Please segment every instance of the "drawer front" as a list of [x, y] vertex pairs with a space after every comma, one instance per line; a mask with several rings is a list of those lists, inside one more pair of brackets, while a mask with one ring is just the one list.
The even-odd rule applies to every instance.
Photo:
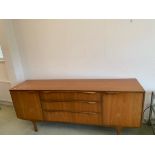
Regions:
[[100, 93], [94, 92], [56, 92], [46, 91], [42, 91], [41, 90], [40, 95], [41, 100], [48, 101], [100, 101]]
[[79, 112], [87, 111], [90, 112], [100, 112], [101, 110], [101, 108], [99, 107], [101, 107], [99, 102], [95, 101], [72, 101], [68, 102], [70, 101], [66, 102], [68, 101], [64, 102], [51, 102], [46, 101], [42, 102], [42, 104], [43, 110], [48, 111], [64, 111]]
[[63, 112], [44, 112], [44, 117], [45, 121], [61, 122], [77, 123], [82, 124], [98, 125], [101, 125], [101, 115], [98, 113], [91, 113], [87, 112], [79, 113]]

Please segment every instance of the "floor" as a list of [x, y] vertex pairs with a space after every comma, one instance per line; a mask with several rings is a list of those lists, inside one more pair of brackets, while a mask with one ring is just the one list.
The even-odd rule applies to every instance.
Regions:
[[[103, 127], [93, 126], [69, 124], [62, 123], [40, 122], [37, 123], [39, 131], [38, 132], [34, 132], [32, 124], [30, 121], [23, 120], [17, 119], [13, 106], [0, 104], [0, 135], [115, 135], [116, 133], [114, 129], [113, 128]], [[122, 134], [125, 135], [152, 135], [153, 133], [151, 127], [146, 125], [143, 125], [141, 128], [123, 129]]]

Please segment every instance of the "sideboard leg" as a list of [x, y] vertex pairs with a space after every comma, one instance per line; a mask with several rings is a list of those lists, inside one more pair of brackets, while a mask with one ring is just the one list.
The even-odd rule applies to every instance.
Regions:
[[36, 132], [38, 131], [37, 125], [35, 121], [32, 121], [35, 133]]
[[120, 135], [122, 130], [122, 127], [116, 127], [116, 131], [117, 135]]

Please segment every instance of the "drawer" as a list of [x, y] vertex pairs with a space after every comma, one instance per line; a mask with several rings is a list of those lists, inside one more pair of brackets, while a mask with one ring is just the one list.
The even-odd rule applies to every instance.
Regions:
[[101, 110], [101, 103], [97, 101], [71, 101], [61, 102], [59, 101], [55, 102], [57, 101], [53, 102], [55, 101], [51, 102], [45, 101], [43, 103], [42, 101], [42, 106], [43, 110], [48, 111], [64, 111], [79, 112], [87, 111], [90, 112], [100, 112]]
[[44, 112], [44, 117], [45, 121], [61, 122], [75, 123], [84, 124], [97, 125], [101, 125], [101, 115], [98, 113], [92, 113], [86, 112], [80, 113], [64, 112]]
[[100, 101], [100, 93], [96, 92], [58, 92], [46, 91], [42, 91], [41, 90], [40, 95], [41, 100], [48, 101]]

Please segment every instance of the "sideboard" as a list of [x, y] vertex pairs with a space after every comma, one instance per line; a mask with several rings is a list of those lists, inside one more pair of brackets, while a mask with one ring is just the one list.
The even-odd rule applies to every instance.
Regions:
[[145, 92], [143, 88], [140, 84], [136, 79], [68, 79], [62, 80], [27, 80], [17, 85], [10, 90], [11, 95], [16, 114], [18, 118], [32, 121], [34, 126], [34, 130], [37, 131], [37, 127], [36, 122], [39, 121], [61, 122], [83, 124], [89, 125], [108, 126], [116, 128], [117, 134], [120, 134], [122, 128], [131, 127], [141, 127], [144, 99]]

